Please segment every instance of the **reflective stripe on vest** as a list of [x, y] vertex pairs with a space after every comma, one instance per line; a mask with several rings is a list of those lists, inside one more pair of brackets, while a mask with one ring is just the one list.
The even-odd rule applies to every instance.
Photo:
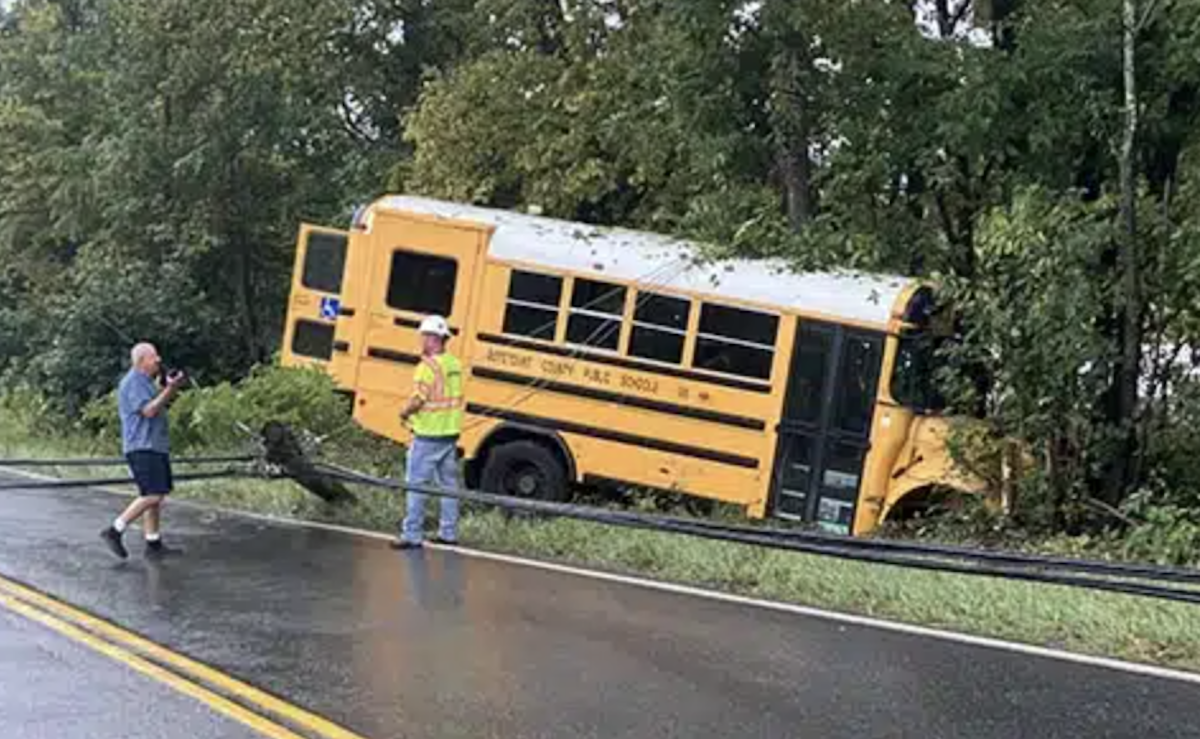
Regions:
[[440, 361], [431, 357], [423, 357], [422, 362], [433, 372], [434, 380], [432, 385], [427, 387], [427, 392], [422, 408], [430, 410], [441, 410], [457, 408], [461, 403], [461, 397], [454, 397], [447, 394], [446, 387], [445, 374]]
[[460, 372], [457, 360], [448, 355], [440, 355], [436, 357], [422, 357], [422, 366], [427, 369], [432, 376], [432, 383], [418, 382], [417, 389], [424, 401], [420, 410], [413, 418], [414, 433], [418, 436], [445, 437], [458, 435], [461, 431], [462, 420], [461, 374], [456, 382], [448, 382], [446, 364], [450, 365], [450, 370]]

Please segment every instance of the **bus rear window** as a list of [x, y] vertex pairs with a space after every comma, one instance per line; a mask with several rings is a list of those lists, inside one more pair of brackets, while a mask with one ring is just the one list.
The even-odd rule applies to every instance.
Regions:
[[334, 338], [334, 325], [301, 319], [296, 322], [294, 327], [291, 348], [294, 354], [314, 359], [327, 360], [332, 359]]
[[693, 366], [699, 369], [758, 379], [770, 379], [779, 322], [778, 316], [720, 305], [706, 304], [701, 309], [700, 324]]
[[449, 316], [452, 310], [457, 274], [457, 264], [454, 260], [433, 255], [398, 250], [393, 253], [386, 302], [389, 307], [419, 314]]
[[347, 237], [342, 234], [312, 232], [306, 237], [305, 254], [301, 279], [302, 285], [307, 288], [328, 293], [340, 294], [346, 257]]

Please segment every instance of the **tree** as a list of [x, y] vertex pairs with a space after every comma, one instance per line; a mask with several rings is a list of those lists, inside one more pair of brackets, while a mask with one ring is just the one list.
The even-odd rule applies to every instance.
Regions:
[[1200, 5], [1182, 0], [907, 0], [903, 2], [688, 0], [251, 0], [230, 5], [158, 0], [17, 0], [0, 17], [0, 373], [20, 374], [71, 406], [105, 389], [124, 361], [120, 349], [131, 337], [156, 337], [171, 357], [203, 376], [234, 377], [269, 356], [277, 343], [297, 221], [336, 222], [384, 188], [694, 236], [720, 254], [786, 258], [799, 268], [862, 268], [931, 278], [963, 305], [963, 344], [952, 353], [950, 384], [957, 409], [979, 408], [997, 431], [1017, 437], [1041, 455], [1032, 484], [1050, 515], [1030, 517], [1084, 526], [1078, 507], [1095, 498], [1117, 506], [1138, 488], [1163, 499], [1200, 480], [1200, 437], [1184, 430], [1200, 416], [1200, 189]]
[[1105, 497], [1109, 503], [1119, 502], [1135, 478], [1135, 458], [1138, 454], [1135, 427], [1142, 346], [1143, 310], [1141, 264], [1136, 212], [1138, 177], [1135, 147], [1138, 129], [1138, 97], [1136, 77], [1136, 50], [1139, 21], [1136, 0], [1122, 0], [1123, 120], [1119, 157], [1120, 187], [1120, 242], [1118, 298], [1116, 302], [1119, 319], [1120, 351], [1114, 381], [1115, 409], [1114, 418], [1119, 446], [1110, 465], [1105, 488]]
[[[0, 125], [6, 132], [0, 164], [8, 175], [0, 186], [0, 245], [36, 297], [38, 333], [24, 362], [47, 386], [74, 404], [110, 381], [130, 337], [154, 337], [198, 375], [234, 376], [268, 357], [278, 338], [295, 228], [300, 219], [334, 220], [348, 216], [352, 206], [379, 191], [399, 149], [356, 136], [346, 110], [355, 107], [349, 95], [360, 60], [344, 58], [340, 43], [360, 7], [349, 1], [256, 0], [232, 5], [142, 1], [53, 3], [30, 0], [14, 6], [7, 34], [0, 38]], [[69, 357], [89, 357], [84, 373]]]

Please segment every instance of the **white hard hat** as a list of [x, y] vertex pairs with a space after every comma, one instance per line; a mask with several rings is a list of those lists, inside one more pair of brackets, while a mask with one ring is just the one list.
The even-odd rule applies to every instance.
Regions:
[[430, 334], [439, 336], [445, 338], [449, 338], [452, 333], [445, 318], [437, 315], [432, 315], [425, 318], [420, 324], [419, 331], [422, 334]]

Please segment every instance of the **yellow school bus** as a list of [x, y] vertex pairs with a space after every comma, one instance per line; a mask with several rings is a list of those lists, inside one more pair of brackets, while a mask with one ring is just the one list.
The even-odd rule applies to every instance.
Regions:
[[463, 361], [466, 418], [461, 442], [468, 484], [490, 492], [563, 501], [578, 484], [613, 483], [674, 491], [743, 506], [751, 518], [768, 515], [814, 523], [829, 531], [862, 534], [935, 489], [980, 492], [981, 481], [955, 468], [945, 446], [949, 422], [930, 407], [923, 341], [931, 305], [930, 289], [906, 278], [843, 273], [795, 273], [778, 262], [705, 260], [696, 245], [673, 238], [406, 196], [387, 196], [360, 210], [348, 232], [306, 225], [300, 228], [283, 351], [285, 365], [322, 367], [353, 397], [354, 419], [367, 429], [403, 443], [409, 436], [399, 419], [418, 359], [418, 322], [428, 314], [445, 315], [455, 333], [449, 348]]

